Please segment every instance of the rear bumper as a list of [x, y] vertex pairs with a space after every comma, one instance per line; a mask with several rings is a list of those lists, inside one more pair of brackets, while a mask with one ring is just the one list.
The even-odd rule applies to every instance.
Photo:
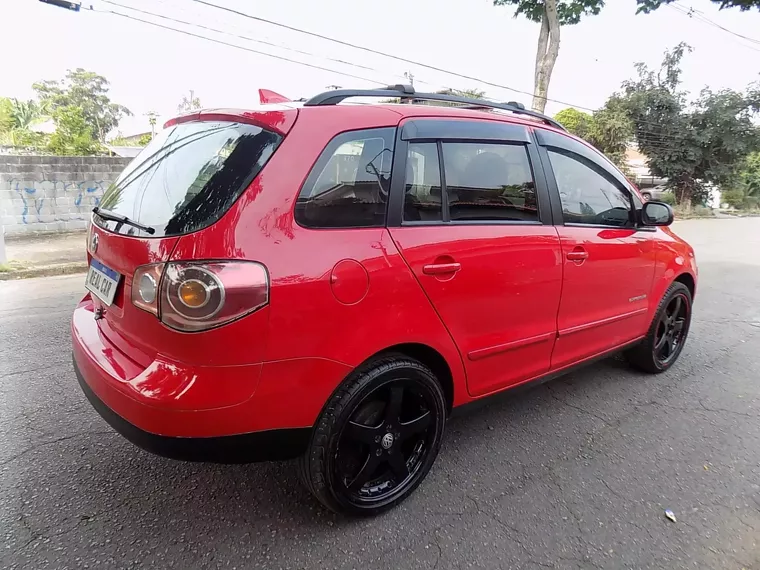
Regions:
[[[279, 389], [265, 388], [261, 397], [255, 398], [250, 395], [259, 381], [263, 365], [212, 367], [187, 366], [181, 363], [158, 359], [146, 368], [137, 364], [108, 340], [101, 332], [93, 316], [91, 304], [86, 298], [75, 310], [71, 325], [74, 368], [83, 391], [97, 411], [114, 429], [136, 445], [156, 454], [176, 459], [228, 463], [291, 459], [303, 453], [307, 447], [316, 413], [288, 415], [285, 408], [297, 409], [292, 400], [293, 387], [281, 379], [295, 373], [291, 365], [280, 372], [278, 382], [268, 382]], [[292, 397], [285, 397], [284, 391]]]
[[73, 365], [80, 385], [85, 395], [95, 409], [112, 428], [138, 447], [155, 454], [177, 460], [223, 463], [241, 463], [292, 459], [302, 454], [307, 448], [311, 432], [310, 428], [295, 428], [270, 430], [246, 434], [214, 437], [181, 437], [161, 436], [142, 430], [121, 417], [104, 403], [87, 383], [74, 358]]

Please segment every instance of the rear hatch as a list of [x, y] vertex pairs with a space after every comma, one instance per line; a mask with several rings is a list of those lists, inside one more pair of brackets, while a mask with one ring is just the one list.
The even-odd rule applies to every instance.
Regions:
[[219, 221], [251, 184], [295, 122], [297, 110], [268, 110], [259, 112], [234, 113], [217, 111], [196, 113], [170, 122], [128, 166], [106, 192], [92, 220], [88, 242], [89, 273], [87, 286], [92, 293], [101, 331], [115, 346], [140, 365], [148, 366], [158, 352], [169, 354], [177, 351], [177, 333], [162, 325], [156, 316], [137, 307], [131, 301], [133, 278], [137, 267], [169, 261], [180, 236], [202, 230]]

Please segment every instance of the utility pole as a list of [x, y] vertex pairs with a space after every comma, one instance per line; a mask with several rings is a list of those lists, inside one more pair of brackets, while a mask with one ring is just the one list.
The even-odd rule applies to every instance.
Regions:
[[414, 75], [409, 71], [405, 72], [404, 73], [404, 77], [408, 79], [410, 85], [413, 86], [414, 84]]

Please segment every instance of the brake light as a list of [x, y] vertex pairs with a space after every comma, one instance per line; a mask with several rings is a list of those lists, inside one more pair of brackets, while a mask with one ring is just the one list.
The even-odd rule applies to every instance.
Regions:
[[185, 332], [196, 332], [223, 325], [250, 313], [266, 305], [269, 300], [269, 280], [265, 267], [259, 263], [245, 261], [241, 262], [176, 262], [143, 266], [135, 272], [132, 287], [132, 301], [134, 305], [155, 315], [167, 326]]

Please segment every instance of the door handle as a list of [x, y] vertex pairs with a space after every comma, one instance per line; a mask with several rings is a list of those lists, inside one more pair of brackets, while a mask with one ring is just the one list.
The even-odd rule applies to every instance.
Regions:
[[583, 249], [578, 249], [571, 251], [566, 254], [567, 259], [573, 261], [582, 261], [590, 257], [587, 251]]
[[429, 275], [433, 275], [450, 274], [458, 272], [461, 268], [461, 264], [455, 262], [453, 263], [442, 263], [425, 265], [422, 269], [424, 274]]

